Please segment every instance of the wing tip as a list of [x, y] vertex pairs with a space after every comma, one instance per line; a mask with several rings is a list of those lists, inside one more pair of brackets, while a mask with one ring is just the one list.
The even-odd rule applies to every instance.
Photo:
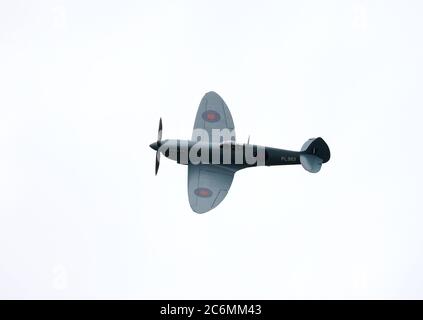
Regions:
[[204, 96], [205, 97], [210, 96], [214, 96], [218, 97], [223, 100], [219, 94], [217, 92], [213, 91], [211, 91], [207, 92]]
[[205, 210], [203, 209], [202, 211], [201, 208], [191, 206], [192, 211], [197, 214], [201, 214], [200, 215], [205, 213], [214, 208], [212, 208]]

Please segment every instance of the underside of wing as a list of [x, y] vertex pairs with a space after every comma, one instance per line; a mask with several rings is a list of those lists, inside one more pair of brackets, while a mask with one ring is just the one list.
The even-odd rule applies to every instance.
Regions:
[[212, 138], [212, 129], [218, 129], [222, 130], [227, 129], [232, 133], [228, 139], [222, 139], [227, 140], [235, 141], [235, 132], [234, 123], [230, 111], [226, 104], [220, 96], [212, 91], [205, 94], [200, 103], [196, 116], [194, 125], [194, 129], [192, 137], [194, 141], [198, 140], [198, 133], [195, 129], [201, 129], [206, 130], [210, 139]]
[[232, 170], [214, 165], [205, 165], [201, 164], [199, 165], [188, 165], [188, 192], [190, 205], [193, 211], [197, 213], [204, 213], [214, 208], [221, 203], [227, 194], [233, 181], [234, 173]]

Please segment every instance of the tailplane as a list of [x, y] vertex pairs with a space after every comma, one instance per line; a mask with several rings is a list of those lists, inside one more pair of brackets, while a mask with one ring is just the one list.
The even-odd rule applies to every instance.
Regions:
[[330, 151], [328, 146], [324, 140], [320, 138], [314, 138], [307, 140], [301, 148], [300, 161], [304, 169], [308, 171], [313, 173], [317, 173], [321, 169], [322, 163], [328, 162], [330, 158]]

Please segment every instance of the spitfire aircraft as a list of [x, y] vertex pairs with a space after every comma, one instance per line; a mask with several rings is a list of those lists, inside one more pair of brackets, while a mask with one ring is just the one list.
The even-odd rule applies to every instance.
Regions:
[[196, 116], [191, 140], [162, 140], [162, 121], [160, 117], [157, 141], [149, 145], [156, 151], [156, 159], [155, 172], [157, 176], [160, 162], [160, 154], [177, 162], [188, 166], [188, 193], [190, 206], [195, 213], [204, 213], [218, 206], [226, 196], [229, 190], [236, 172], [241, 169], [259, 166], [268, 166], [301, 164], [305, 170], [315, 174], [321, 169], [322, 163], [328, 162], [330, 158], [330, 151], [328, 146], [322, 138], [312, 138], [305, 142], [300, 151], [294, 151], [249, 144], [249, 138], [247, 144], [239, 144], [235, 142], [235, 136], [234, 123], [228, 107], [221, 97], [216, 92], [207, 92], [201, 101]]

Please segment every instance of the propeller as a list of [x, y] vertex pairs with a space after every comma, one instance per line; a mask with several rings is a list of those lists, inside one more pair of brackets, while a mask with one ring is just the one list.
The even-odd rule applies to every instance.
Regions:
[[249, 134], [247, 144], [249, 144], [250, 140], [250, 136]]
[[161, 144], [162, 136], [162, 127], [163, 129], [162, 122], [162, 118], [160, 118], [159, 123], [158, 133], [157, 142], [156, 160], [155, 163], [155, 175], [157, 175], [159, 169], [160, 161], [160, 153], [159, 149]]
[[157, 141], [159, 145], [159, 142], [161, 142], [162, 138], [162, 119], [161, 117], [159, 121], [158, 136]]
[[155, 175], [157, 175], [160, 163], [160, 153], [158, 150], [156, 153], [155, 169]]

